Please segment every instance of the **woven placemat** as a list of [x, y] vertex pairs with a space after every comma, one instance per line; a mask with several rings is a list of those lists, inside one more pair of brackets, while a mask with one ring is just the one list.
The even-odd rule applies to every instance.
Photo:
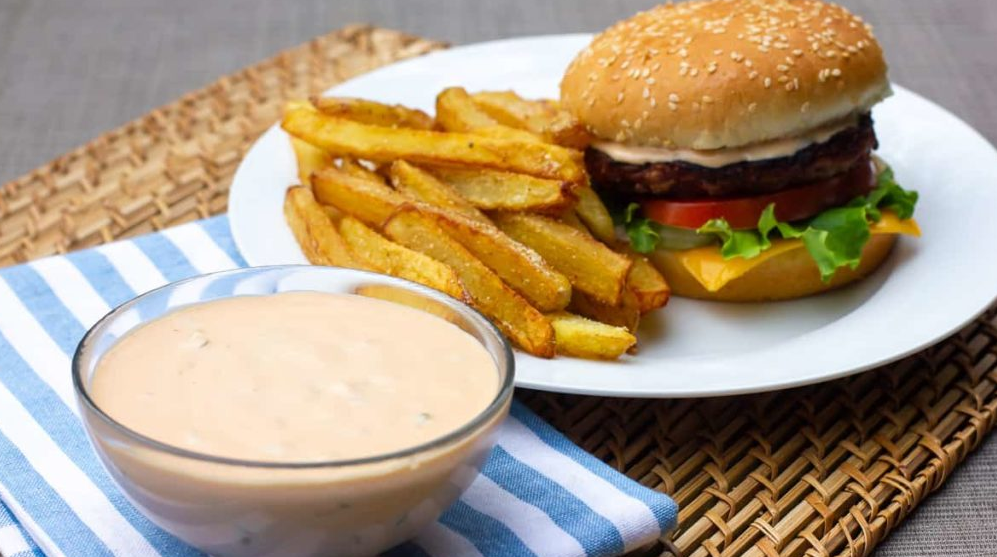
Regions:
[[[929, 493], [937, 488], [993, 427], [997, 413], [997, 313], [993, 309], [954, 336], [928, 350], [883, 369], [816, 386], [761, 395], [694, 400], [607, 399], [521, 391], [519, 397], [590, 452], [644, 484], [673, 495], [681, 506], [678, 528], [670, 538], [640, 552], [645, 555], [730, 556], [856, 556], [868, 554]], [[150, 231], [225, 211], [228, 184], [242, 155], [258, 134], [276, 120], [284, 100], [313, 94], [361, 72], [445, 45], [387, 30], [356, 25], [312, 41], [217, 82], [105, 135], [0, 188], [0, 266]]]

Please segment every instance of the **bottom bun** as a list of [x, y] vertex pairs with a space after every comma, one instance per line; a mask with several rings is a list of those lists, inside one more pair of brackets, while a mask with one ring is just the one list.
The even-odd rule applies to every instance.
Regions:
[[880, 234], [871, 236], [864, 248], [859, 266], [854, 270], [848, 267], [840, 267], [829, 282], [822, 282], [818, 268], [806, 249], [795, 249], [773, 257], [714, 292], [707, 291], [696, 278], [686, 270], [670, 250], [659, 250], [649, 254], [649, 258], [662, 273], [668, 282], [673, 295], [698, 299], [737, 302], [754, 302], [793, 299], [820, 293], [846, 285], [866, 277], [878, 268], [888, 256], [896, 241], [896, 234]]

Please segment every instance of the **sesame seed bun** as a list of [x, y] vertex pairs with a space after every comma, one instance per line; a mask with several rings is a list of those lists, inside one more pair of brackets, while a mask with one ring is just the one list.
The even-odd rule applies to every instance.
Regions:
[[673, 251], [659, 249], [648, 256], [667, 280], [673, 295], [696, 299], [735, 302], [757, 302], [793, 299], [829, 291], [863, 279], [879, 268], [889, 255], [898, 237], [892, 234], [872, 235], [863, 249], [859, 265], [854, 270], [847, 266], [839, 268], [829, 282], [823, 282], [816, 264], [802, 244], [799, 249], [791, 250], [771, 258], [714, 292], [707, 291], [681, 264]]
[[678, 147], [704, 150], [734, 147], [794, 135], [866, 110], [891, 93], [882, 52], [867, 23], [840, 6], [815, 0], [706, 0], [662, 5], [620, 22], [599, 35], [571, 63], [561, 83], [562, 103], [603, 140], [646, 146]]

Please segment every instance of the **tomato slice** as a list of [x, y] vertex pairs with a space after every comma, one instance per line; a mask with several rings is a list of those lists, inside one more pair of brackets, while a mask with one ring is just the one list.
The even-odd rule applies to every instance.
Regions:
[[775, 204], [775, 216], [781, 221], [790, 222], [809, 218], [828, 208], [845, 204], [858, 196], [868, 193], [875, 184], [875, 178], [871, 164], [861, 163], [846, 172], [830, 178], [770, 194], [731, 198], [708, 198], [688, 200], [648, 199], [641, 202], [644, 216], [659, 223], [682, 228], [697, 229], [711, 219], [724, 218], [734, 229], [750, 229], [756, 227], [761, 214], [769, 204]]

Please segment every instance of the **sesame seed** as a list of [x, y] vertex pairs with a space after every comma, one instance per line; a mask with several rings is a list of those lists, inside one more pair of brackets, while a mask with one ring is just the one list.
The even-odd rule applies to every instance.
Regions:
[[621, 69], [626, 69], [628, 68], [630, 64], [630, 60], [626, 60], [620, 65]]
[[748, 112], [751, 113], [755, 112], [757, 108], [757, 103], [751, 102], [748, 106]]
[[810, 103], [808, 102], [804, 102], [801, 106], [800, 111], [801, 109], [801, 113], [807, 113], [810, 107]]
[[680, 102], [680, 97], [675, 93], [670, 93], [668, 98], [670, 102], [672, 102], [676, 103]]
[[648, 77], [650, 73], [650, 69], [645, 67], [640, 73], [641, 77], [647, 78]]
[[758, 74], [759, 75], [757, 71], [751, 71], [748, 75], [749, 80], [753, 80], [757, 78]]
[[713, 103], [713, 99], [711, 96], [707, 95], [703, 95], [702, 100], [703, 104], [709, 104]]
[[789, 81], [789, 77], [785, 75], [781, 75], [783, 76], [779, 76], [777, 80], [780, 83], [785, 83]]
[[715, 49], [713, 52], [713, 54], [718, 56], [723, 54], [723, 49]]
[[692, 77], [696, 77], [699, 73], [699, 69], [697, 68], [692, 68], [690, 71], [690, 76]]
[[767, 77], [765, 77], [764, 80], [764, 87], [766, 88], [770, 88], [772, 83], [771, 78]]
[[832, 76], [836, 77], [840, 77], [842, 75], [842, 71], [838, 68], [834, 68], [830, 72]]
[[744, 61], [746, 67], [751, 68], [753, 67], [753, 62], [749, 59], [748, 59]]
[[656, 81], [653, 77], [649, 77], [645, 80], [648, 85], [653, 85]]
[[778, 66], [777, 64], [777, 70], [784, 73], [788, 72], [789, 68], [787, 65], [783, 64], [779, 64]]
[[650, 96], [650, 92], [648, 88], [646, 86], [643, 90], [642, 95], [644, 99], [648, 99]]
[[677, 111], [678, 107], [679, 106], [675, 103], [669, 102], [668, 104], [668, 108], [672, 111]]
[[797, 57], [801, 57], [803, 55], [803, 51], [801, 49], [797, 48], [792, 51], [792, 54]]
[[624, 98], [624, 94], [625, 93], [622, 92], [618, 93], [616, 101], [617, 103], [618, 104], [623, 103], [622, 102]]
[[792, 91], [793, 89], [793, 83], [786, 83], [785, 86], [785, 90], [788, 91]]
[[718, 65], [715, 61], [710, 63], [707, 69], [707, 71], [711, 74], [715, 73], [718, 69]]
[[657, 103], [655, 98], [651, 96], [650, 101], [650, 106], [653, 107], [651, 108], [656, 107]]

